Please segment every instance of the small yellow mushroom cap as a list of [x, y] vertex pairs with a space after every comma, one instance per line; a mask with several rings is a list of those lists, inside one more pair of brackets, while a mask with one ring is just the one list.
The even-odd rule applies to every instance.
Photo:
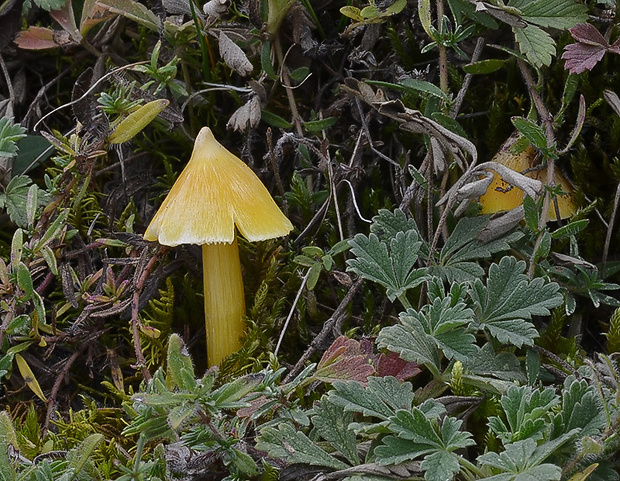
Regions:
[[235, 226], [248, 241], [258, 241], [287, 235], [293, 227], [290, 221], [281, 211], [263, 184], [251, 169], [216, 140], [208, 127], [204, 127], [198, 134], [190, 160], [178, 178], [145, 232], [144, 240], [157, 241], [162, 245], [229, 243], [234, 242]]
[[[522, 190], [504, 181], [501, 176], [494, 172], [494, 178], [487, 190], [479, 199], [481, 206], [481, 214], [492, 214], [510, 210], [521, 205], [525, 195]], [[545, 183], [547, 176], [547, 167], [538, 170], [526, 171], [532, 167], [532, 162], [537, 154], [535, 149], [531, 144], [518, 154], [512, 154], [509, 150], [515, 139], [514, 135], [508, 139], [492, 160], [505, 166], [517, 172], [527, 172], [523, 175]], [[557, 198], [559, 214], [562, 220], [571, 216], [578, 210], [573, 198], [573, 189], [571, 184], [558, 168], [555, 169], [554, 184], [561, 185], [562, 191], [567, 194]], [[549, 220], [556, 221], [557, 217], [554, 205], [549, 207]]]

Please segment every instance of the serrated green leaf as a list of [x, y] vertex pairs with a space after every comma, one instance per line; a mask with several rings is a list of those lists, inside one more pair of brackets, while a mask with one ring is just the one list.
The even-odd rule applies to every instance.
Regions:
[[[485, 453], [477, 458], [478, 463], [489, 466], [502, 473], [484, 479], [495, 481], [516, 481], [517, 479], [543, 481], [558, 481], [561, 477], [561, 467], [552, 464], [532, 465], [530, 461], [536, 450], [537, 446], [536, 442], [532, 439], [526, 439], [505, 446], [505, 450], [499, 454], [494, 452]], [[518, 479], [516, 475], [522, 475]]]
[[376, 235], [381, 241], [388, 241], [395, 237], [398, 232], [407, 232], [411, 230], [416, 232], [418, 234], [418, 238], [421, 238], [417, 225], [414, 219], [408, 218], [402, 210], [398, 209], [392, 212], [386, 209], [381, 209], [376, 216], [373, 217], [370, 231]]
[[535, 0], [524, 5], [521, 10], [523, 20], [537, 25], [543, 27], [548, 27], [558, 29], [567, 29], [572, 27], [576, 24], [585, 22], [588, 18], [587, 13], [587, 6], [574, 0]]
[[556, 283], [547, 283], [541, 278], [536, 278], [530, 281], [524, 273], [526, 265], [524, 261], [518, 261], [514, 258], [506, 256], [501, 259], [499, 263], [490, 265], [486, 286], [478, 278], [470, 291], [475, 307], [477, 320], [480, 328], [487, 329], [491, 335], [501, 342], [515, 345], [519, 347], [523, 345], [532, 345], [534, 338], [538, 337], [538, 333], [529, 319], [533, 316], [550, 315], [549, 310], [562, 304], [563, 298]]
[[580, 232], [588, 226], [589, 220], [587, 219], [581, 219], [570, 223], [557, 229], [550, 234], [553, 239], [562, 239], [573, 236]]
[[480, 350], [478, 355], [468, 363], [466, 365], [469, 372], [478, 376], [487, 377], [492, 377], [504, 380], [525, 383], [527, 380], [519, 359], [511, 352], [504, 352], [496, 353], [491, 343], [486, 343]]
[[177, 334], [173, 334], [169, 337], [167, 355], [167, 376], [166, 383], [170, 390], [177, 388], [183, 391], [192, 391], [196, 385], [193, 364], [190, 356], [181, 337]]
[[552, 58], [556, 53], [555, 43], [552, 37], [546, 32], [540, 28], [534, 25], [528, 24], [525, 28], [513, 27], [513, 31], [521, 52], [527, 59], [530, 63], [536, 67], [548, 66], [551, 64]]
[[550, 416], [552, 408], [559, 404], [559, 398], [552, 388], [541, 389], [534, 389], [529, 386], [513, 386], [502, 396], [500, 401], [505, 414], [508, 425], [504, 425], [498, 418], [494, 417], [489, 418], [490, 426], [496, 434], [505, 444], [521, 440], [526, 438], [539, 439], [545, 427], [549, 425], [551, 420]]
[[416, 231], [411, 230], [407, 232], [398, 232], [389, 244], [380, 240], [375, 234], [371, 233], [368, 237], [362, 234], [358, 234], [350, 241], [351, 251], [357, 258], [347, 260], [347, 270], [354, 272], [360, 276], [378, 283], [386, 288], [388, 298], [393, 301], [397, 297], [402, 295], [406, 290], [416, 287], [427, 279], [426, 268], [414, 268], [418, 258], [418, 253], [422, 244]]
[[480, 232], [489, 222], [489, 216], [479, 216], [461, 219], [446, 242], [440, 253], [439, 265], [431, 267], [431, 273], [445, 278], [450, 282], [462, 282], [473, 281], [485, 274], [479, 264], [480, 259], [489, 258], [494, 254], [509, 249], [511, 244], [517, 241], [524, 235], [520, 232], [512, 232], [486, 243], [481, 242], [476, 238]]
[[349, 424], [353, 423], [353, 414], [349, 411], [345, 411], [343, 407], [334, 403], [328, 397], [321, 400], [320, 404], [315, 409], [316, 414], [312, 418], [313, 425], [317, 432], [322, 438], [330, 443], [332, 447], [339, 451], [352, 465], [357, 465], [360, 461], [358, 453], [355, 433], [349, 429]]
[[427, 455], [419, 467], [425, 472], [425, 479], [434, 480], [452, 480], [456, 474], [460, 471], [460, 466], [458, 458], [454, 453], [446, 451], [440, 451]]
[[[459, 470], [458, 457], [452, 452], [475, 443], [469, 432], [459, 431], [463, 421], [447, 416], [442, 419], [441, 424], [437, 422], [439, 416], [433, 409], [431, 415], [425, 414], [419, 407], [414, 407], [410, 411], [400, 410], [391, 418], [387, 428], [396, 434], [384, 438], [384, 444], [377, 447], [375, 451], [379, 464], [392, 464], [425, 456], [422, 467], [427, 471], [425, 478], [430, 479], [450, 479], [453, 474]], [[446, 468], [450, 471], [451, 475], [447, 477], [435, 477], [442, 469], [435, 464], [438, 458], [446, 460]], [[454, 461], [456, 461], [457, 470], [453, 472]], [[428, 400], [433, 404], [440, 404], [433, 400]], [[429, 459], [428, 464], [424, 464]]]
[[17, 154], [19, 149], [17, 144], [18, 140], [26, 136], [26, 129], [19, 124], [13, 124], [13, 118], [9, 117], [2, 117], [0, 120], [0, 157], [12, 157]]
[[[30, 189], [33, 182], [28, 176], [14, 176], [7, 186], [4, 193], [0, 193], [0, 207], [6, 207], [7, 212], [12, 221], [20, 227], [24, 228], [28, 226], [27, 206], [29, 188]], [[50, 196], [44, 190], [39, 190], [37, 196], [37, 207], [44, 206], [48, 204], [50, 200]]]
[[379, 464], [388, 465], [399, 464], [433, 452], [435, 448], [427, 444], [418, 444], [410, 440], [397, 437], [392, 435], [388, 435], [382, 439], [383, 444], [375, 447], [375, 454]]
[[577, 380], [570, 375], [565, 381], [562, 393], [562, 400], [563, 432], [568, 432], [573, 429], [580, 428], [580, 436], [591, 436], [600, 434], [606, 425], [603, 407], [599, 398], [596, 394], [593, 387], [588, 384], [586, 380]]
[[377, 340], [377, 344], [379, 348], [385, 348], [390, 351], [398, 353], [403, 360], [425, 365], [435, 376], [439, 376], [441, 371], [441, 360], [440, 353], [433, 339], [425, 333], [423, 326], [415, 316], [407, 320], [407, 325], [402, 324], [386, 327], [382, 329]]
[[268, 427], [261, 430], [256, 446], [257, 449], [268, 452], [270, 456], [278, 458], [284, 459], [290, 464], [299, 463], [317, 466], [322, 466], [334, 469], [347, 469], [349, 466], [336, 458], [332, 456], [318, 446], [303, 433], [288, 423], [282, 423], [275, 427]]
[[347, 411], [357, 412], [367, 416], [375, 417], [385, 421], [399, 409], [406, 409], [410, 407], [413, 401], [412, 384], [407, 382], [403, 383], [391, 376], [383, 377], [369, 377], [366, 387], [357, 381], [341, 382], [334, 382], [333, 390], [328, 393], [330, 401], [342, 407]]
[[523, 135], [529, 142], [531, 144], [541, 150], [547, 149], [547, 140], [543, 129], [536, 123], [526, 118], [515, 116], [510, 119], [513, 124]]

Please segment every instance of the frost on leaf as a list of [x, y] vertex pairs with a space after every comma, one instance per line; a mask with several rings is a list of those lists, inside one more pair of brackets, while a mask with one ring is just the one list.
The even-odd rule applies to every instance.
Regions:
[[566, 46], [562, 57], [565, 61], [565, 67], [570, 73], [577, 74], [593, 68], [603, 57], [605, 53], [609, 51], [615, 53], [620, 54], [620, 38], [612, 45], [607, 41], [593, 25], [585, 23], [579, 24], [568, 30], [577, 42]]
[[550, 310], [562, 304], [563, 298], [556, 283], [547, 283], [541, 278], [536, 278], [530, 281], [524, 273], [526, 265], [524, 261], [517, 261], [514, 257], [502, 257], [499, 264], [492, 264], [489, 270], [486, 286], [478, 278], [471, 289], [470, 294], [474, 303], [476, 318], [479, 328], [488, 330], [490, 334], [500, 342], [517, 346], [528, 345], [533, 345], [534, 338], [538, 337], [538, 332], [530, 321], [533, 316], [542, 316], [550, 314]]

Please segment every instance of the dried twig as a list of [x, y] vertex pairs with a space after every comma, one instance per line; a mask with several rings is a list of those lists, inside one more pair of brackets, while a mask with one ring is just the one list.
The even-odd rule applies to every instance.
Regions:
[[360, 287], [363, 283], [363, 279], [359, 278], [351, 287], [343, 299], [330, 318], [324, 324], [322, 329], [313, 340], [310, 345], [295, 365], [288, 374], [284, 380], [285, 383], [295, 378], [303, 369], [305, 364], [315, 352], [322, 348], [331, 336], [335, 338], [339, 335], [344, 321], [349, 304]]

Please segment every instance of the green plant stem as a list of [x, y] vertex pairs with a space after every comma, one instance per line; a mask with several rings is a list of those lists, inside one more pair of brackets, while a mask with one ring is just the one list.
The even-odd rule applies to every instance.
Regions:
[[[525, 62], [519, 59], [518, 64], [522, 75], [525, 81], [531, 99], [543, 123], [548, 148], [551, 149], [555, 143], [555, 135], [553, 129], [553, 118], [537, 91], [529, 68]], [[529, 264], [528, 273], [529, 279], [533, 278], [536, 264], [535, 257], [543, 237], [548, 220], [551, 197], [548, 188], [544, 194], [543, 205], [538, 227], [539, 231], [532, 253]], [[552, 157], [547, 159], [547, 172], [546, 185], [553, 187], [555, 176], [555, 161]]]
[[190, 0], [189, 3], [192, 17], [196, 30], [199, 40], [202, 56], [202, 63], [204, 80], [210, 83], [211, 79], [211, 66], [209, 60], [209, 54], [205, 38], [197, 16], [195, 10], [194, 1]]
[[481, 479], [485, 477], [483, 472], [475, 465], [468, 460], [463, 457], [462, 457], [460, 458], [459, 459], [459, 464], [464, 467], [476, 476], [474, 477], [469, 477], [469, 479]]
[[[448, 80], [448, 73], [447, 50], [446, 46], [439, 43], [439, 63], [440, 83], [440, 87], [443, 92], [449, 93]], [[440, 36], [444, 33], [442, 29], [443, 22], [444, 10], [443, 0], [437, 0], [436, 9], [437, 7], [437, 24]]]
[[403, 293], [398, 296], [397, 297], [405, 309], [409, 309], [413, 307], [406, 297], [405, 293]]

